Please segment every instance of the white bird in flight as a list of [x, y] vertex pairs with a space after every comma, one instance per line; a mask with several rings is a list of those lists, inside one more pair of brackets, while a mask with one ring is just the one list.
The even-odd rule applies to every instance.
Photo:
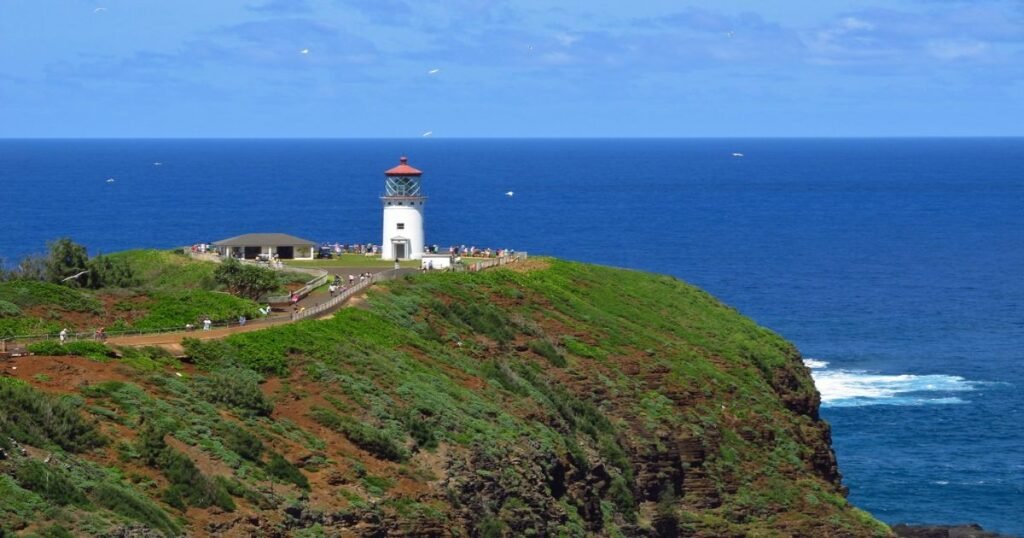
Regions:
[[107, 183], [114, 183], [115, 181], [116, 180], [112, 177], [108, 178], [106, 180]]
[[427, 131], [421, 134], [422, 137], [428, 137], [432, 136], [433, 132], [431, 131]]
[[301, 54], [308, 55], [311, 49], [305, 48], [300, 51]]
[[61, 282], [65, 282], [71, 280], [79, 278], [79, 277], [90, 272], [89, 270], [85, 270], [73, 275], [68, 277], [61, 280]]
[[509, 197], [513, 197], [514, 196], [514, 192], [513, 191], [509, 191], [504, 194]]
[[741, 158], [739, 157], [744, 157], [744, 154], [739, 152], [735, 152], [731, 154], [734, 157]]
[[427, 74], [432, 75], [439, 73], [441, 71], [440, 68], [433, 68], [428, 71]]
[[154, 162], [153, 165], [156, 166], [162, 166], [163, 163], [161, 162]]
[[107, 11], [107, 8], [103, 7], [98, 7], [94, 9], [94, 13], [98, 13], [102, 12]]

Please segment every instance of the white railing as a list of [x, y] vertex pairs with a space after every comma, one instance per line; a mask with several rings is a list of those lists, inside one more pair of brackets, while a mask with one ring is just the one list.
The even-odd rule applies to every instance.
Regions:
[[369, 278], [367, 278], [349, 287], [342, 289], [336, 296], [323, 303], [307, 308], [292, 313], [292, 320], [295, 321], [319, 315], [337, 307], [354, 295], [366, 289], [375, 283], [387, 280], [392, 280], [404, 273], [411, 274], [400, 269], [392, 269], [372, 274]]

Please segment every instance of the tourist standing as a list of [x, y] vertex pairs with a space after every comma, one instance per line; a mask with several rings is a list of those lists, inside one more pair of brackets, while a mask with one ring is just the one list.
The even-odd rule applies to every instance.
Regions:
[[212, 326], [212, 322], [209, 318], [208, 315], [203, 321], [203, 330], [206, 331], [210, 331]]
[[238, 320], [240, 326], [245, 326], [247, 319], [245, 315], [243, 314], [244, 315], [240, 315]]
[[68, 334], [68, 328], [64, 328], [60, 331], [59, 336], [60, 343], [62, 346], [66, 342]]

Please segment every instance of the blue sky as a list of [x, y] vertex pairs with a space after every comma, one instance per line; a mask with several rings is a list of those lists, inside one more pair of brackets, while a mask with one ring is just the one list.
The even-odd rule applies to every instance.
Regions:
[[712, 2], [595, 0], [569, 2], [514, 0], [4, 0], [0, 23], [0, 137], [417, 137], [430, 130], [434, 137], [651, 136], [1024, 136], [1024, 0], [853, 0], [773, 2], [734, 0]]

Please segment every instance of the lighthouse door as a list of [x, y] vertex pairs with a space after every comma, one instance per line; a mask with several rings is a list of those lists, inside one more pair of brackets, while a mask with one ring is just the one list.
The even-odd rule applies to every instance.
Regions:
[[394, 246], [394, 252], [397, 259], [406, 259], [406, 243], [395, 242], [393, 246]]

